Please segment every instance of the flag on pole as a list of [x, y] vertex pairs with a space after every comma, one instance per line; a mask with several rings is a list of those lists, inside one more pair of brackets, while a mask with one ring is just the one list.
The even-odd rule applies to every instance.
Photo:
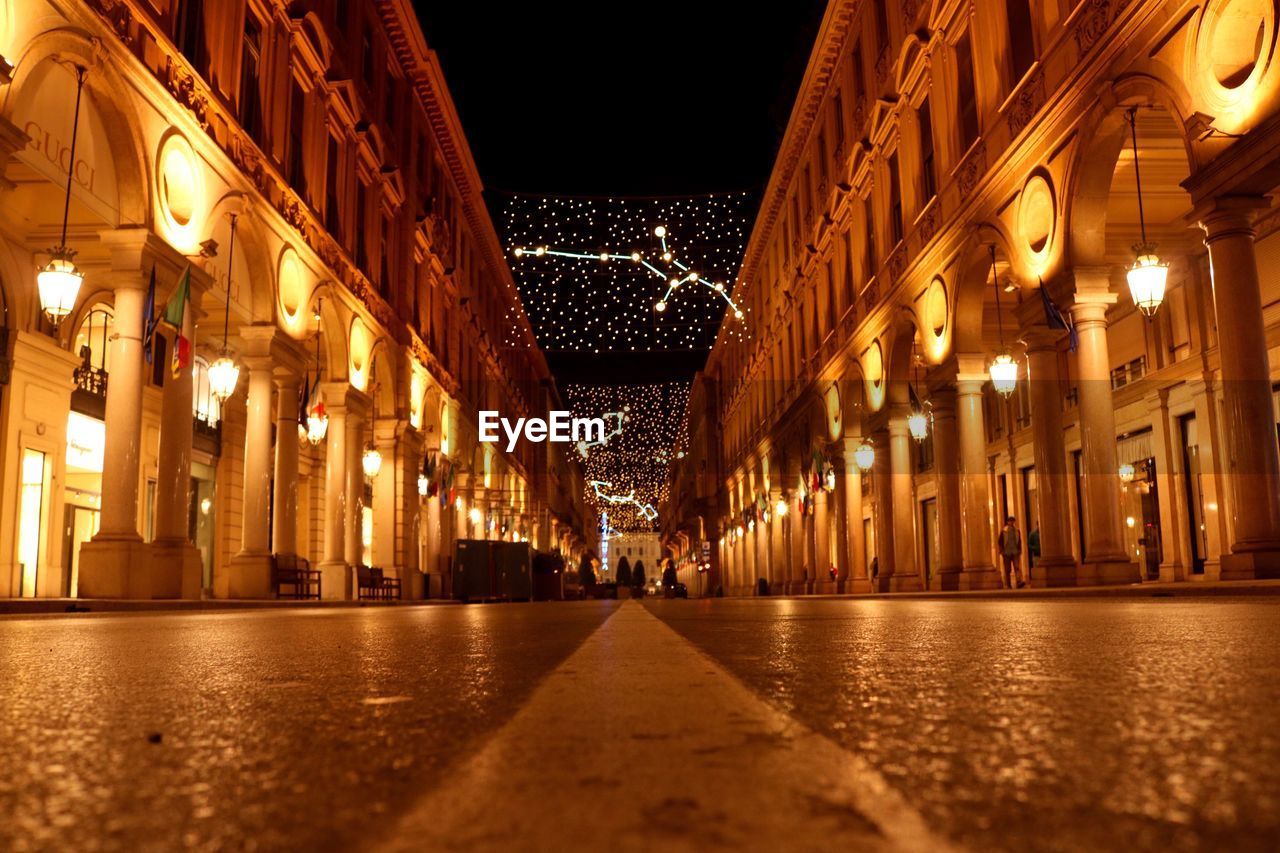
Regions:
[[1069, 331], [1070, 343], [1070, 351], [1075, 352], [1078, 346], [1078, 337], [1073, 323], [1067, 319], [1049, 295], [1041, 278], [1039, 288], [1045, 312], [1048, 328]]
[[150, 365], [153, 360], [153, 347], [154, 337], [158, 321], [155, 316], [156, 284], [156, 273], [154, 263], [151, 271], [147, 296], [144, 305], [142, 322], [144, 351], [145, 360]]
[[190, 294], [190, 265], [188, 264], [173, 294], [166, 305], [164, 317], [164, 322], [175, 329], [177, 333], [173, 347], [172, 366], [172, 375], [175, 379], [179, 377], [181, 370], [191, 364], [191, 351], [189, 317], [186, 309]]

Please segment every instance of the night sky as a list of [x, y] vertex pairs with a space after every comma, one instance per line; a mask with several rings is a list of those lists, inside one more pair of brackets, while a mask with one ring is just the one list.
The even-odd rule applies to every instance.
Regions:
[[[766, 11], [756, 4], [693, 1], [502, 3], [416, 1], [428, 45], [439, 55], [504, 245], [527, 236], [508, 234], [511, 193], [608, 198], [752, 193], [738, 222], [724, 224], [749, 234], [759, 197], [768, 177], [826, 5], [825, 0], [774, 0]], [[559, 382], [685, 381], [705, 362], [706, 348], [648, 353], [640, 371], [631, 346], [615, 352], [572, 352], [534, 323]], [[521, 281], [530, 317], [544, 314]], [[717, 322], [711, 321], [702, 339], [713, 340]], [[585, 301], [578, 310], [595, 310]]]

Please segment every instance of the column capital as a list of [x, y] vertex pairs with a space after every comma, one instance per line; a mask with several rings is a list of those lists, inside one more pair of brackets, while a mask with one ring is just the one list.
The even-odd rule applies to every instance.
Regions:
[[324, 396], [326, 408], [332, 412], [339, 413], [350, 413], [359, 416], [365, 414], [369, 408], [369, 400], [368, 395], [356, 389], [344, 380], [320, 383], [321, 392]]
[[156, 270], [157, 278], [173, 285], [189, 264], [191, 268], [192, 306], [198, 306], [203, 293], [212, 286], [212, 278], [205, 270], [146, 227], [130, 226], [99, 231], [99, 241], [110, 253], [110, 272], [105, 278], [112, 289], [137, 289], [144, 290], [148, 287], [152, 268]]
[[988, 380], [987, 366], [988, 357], [981, 353], [957, 353], [955, 357], [957, 365], [956, 381], [958, 392], [963, 395], [981, 393], [981, 387]]
[[1206, 244], [1220, 238], [1234, 234], [1247, 234], [1251, 239], [1254, 235], [1254, 222], [1259, 212], [1270, 207], [1270, 198], [1265, 196], [1228, 195], [1211, 199], [1195, 209], [1189, 218], [1198, 223], [1205, 232], [1205, 240]]

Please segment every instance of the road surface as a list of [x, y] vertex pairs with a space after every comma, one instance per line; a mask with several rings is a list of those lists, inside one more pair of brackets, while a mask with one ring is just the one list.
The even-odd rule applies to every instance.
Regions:
[[1280, 598], [1157, 600], [744, 600], [569, 603], [16, 617], [0, 618], [0, 850], [673, 849], [1275, 850], [1280, 846]]

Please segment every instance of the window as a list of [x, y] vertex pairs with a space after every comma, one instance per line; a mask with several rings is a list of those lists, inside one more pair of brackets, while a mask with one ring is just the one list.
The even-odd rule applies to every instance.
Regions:
[[392, 260], [394, 236], [394, 226], [393, 217], [384, 214], [382, 225], [381, 244], [380, 254], [381, 258], [381, 265], [379, 285], [379, 290], [382, 296], [389, 297], [391, 285]]
[[863, 204], [864, 218], [864, 253], [865, 277], [868, 281], [876, 274], [878, 265], [878, 253], [876, 243], [874, 216], [872, 201], [869, 197]]
[[242, 49], [240, 67], [239, 94], [239, 120], [242, 127], [254, 142], [263, 148], [263, 121], [260, 86], [261, 34], [261, 24], [254, 16], [246, 11], [244, 29], [242, 36]]
[[367, 246], [367, 238], [368, 224], [366, 220], [368, 213], [368, 186], [362, 178], [357, 181], [357, 191], [355, 224], [355, 236], [354, 253], [357, 267], [367, 274], [368, 267]]
[[903, 220], [903, 210], [901, 194], [899, 165], [897, 151], [889, 157], [888, 165], [889, 177], [890, 211], [891, 243], [896, 246], [903, 238], [904, 229]]
[[876, 40], [877, 47], [883, 50], [888, 46], [889, 40], [889, 29], [888, 25], [886, 4], [881, 2], [874, 2], [870, 4], [873, 10]]
[[292, 78], [289, 108], [289, 131], [287, 153], [286, 152], [289, 181], [293, 188], [302, 198], [306, 199], [306, 175], [304, 165], [304, 142], [306, 103], [306, 94], [297, 78]]
[[389, 71], [384, 80], [384, 94], [383, 117], [384, 121], [389, 123], [395, 112], [398, 94], [397, 79]]
[[854, 48], [852, 55], [853, 87], [856, 102], [855, 107], [864, 105], [866, 95], [866, 90], [863, 63], [860, 46]]
[[361, 52], [362, 62], [362, 81], [369, 90], [374, 90], [375, 65], [373, 40], [371, 28], [366, 24], [363, 31]]
[[[845, 117], [842, 93], [838, 91], [834, 97], [833, 104], [835, 135], [835, 149], [837, 156], [842, 156], [845, 142]], [[841, 164], [837, 164], [838, 169]]]
[[917, 113], [920, 140], [923, 189], [923, 203], [927, 205], [930, 200], [937, 195], [937, 183], [935, 169], [935, 152], [930, 108], [927, 97], [922, 103]]
[[958, 126], [960, 133], [960, 151], [967, 151], [979, 137], [978, 109], [974, 77], [971, 41], [971, 34], [967, 32], [955, 46], [955, 57], [957, 72], [957, 96]]
[[179, 50], [202, 76], [206, 74], [207, 52], [205, 36], [203, 0], [179, 0], [175, 14], [175, 26], [174, 41]]
[[1010, 83], [1011, 89], [1018, 85], [1036, 59], [1034, 36], [1030, 6], [1027, 0], [1006, 0], [1006, 9], [1009, 43], [1008, 48], [1011, 76]]
[[325, 219], [327, 229], [334, 238], [342, 242], [339, 202], [340, 193], [339, 184], [339, 164], [340, 152], [338, 140], [331, 135], [328, 140], [326, 160], [326, 212]]
[[[820, 189], [825, 189], [828, 178], [828, 160], [827, 139], [825, 129], [819, 131], [817, 145], [819, 185]], [[819, 198], [819, 203], [821, 204], [825, 201]]]

